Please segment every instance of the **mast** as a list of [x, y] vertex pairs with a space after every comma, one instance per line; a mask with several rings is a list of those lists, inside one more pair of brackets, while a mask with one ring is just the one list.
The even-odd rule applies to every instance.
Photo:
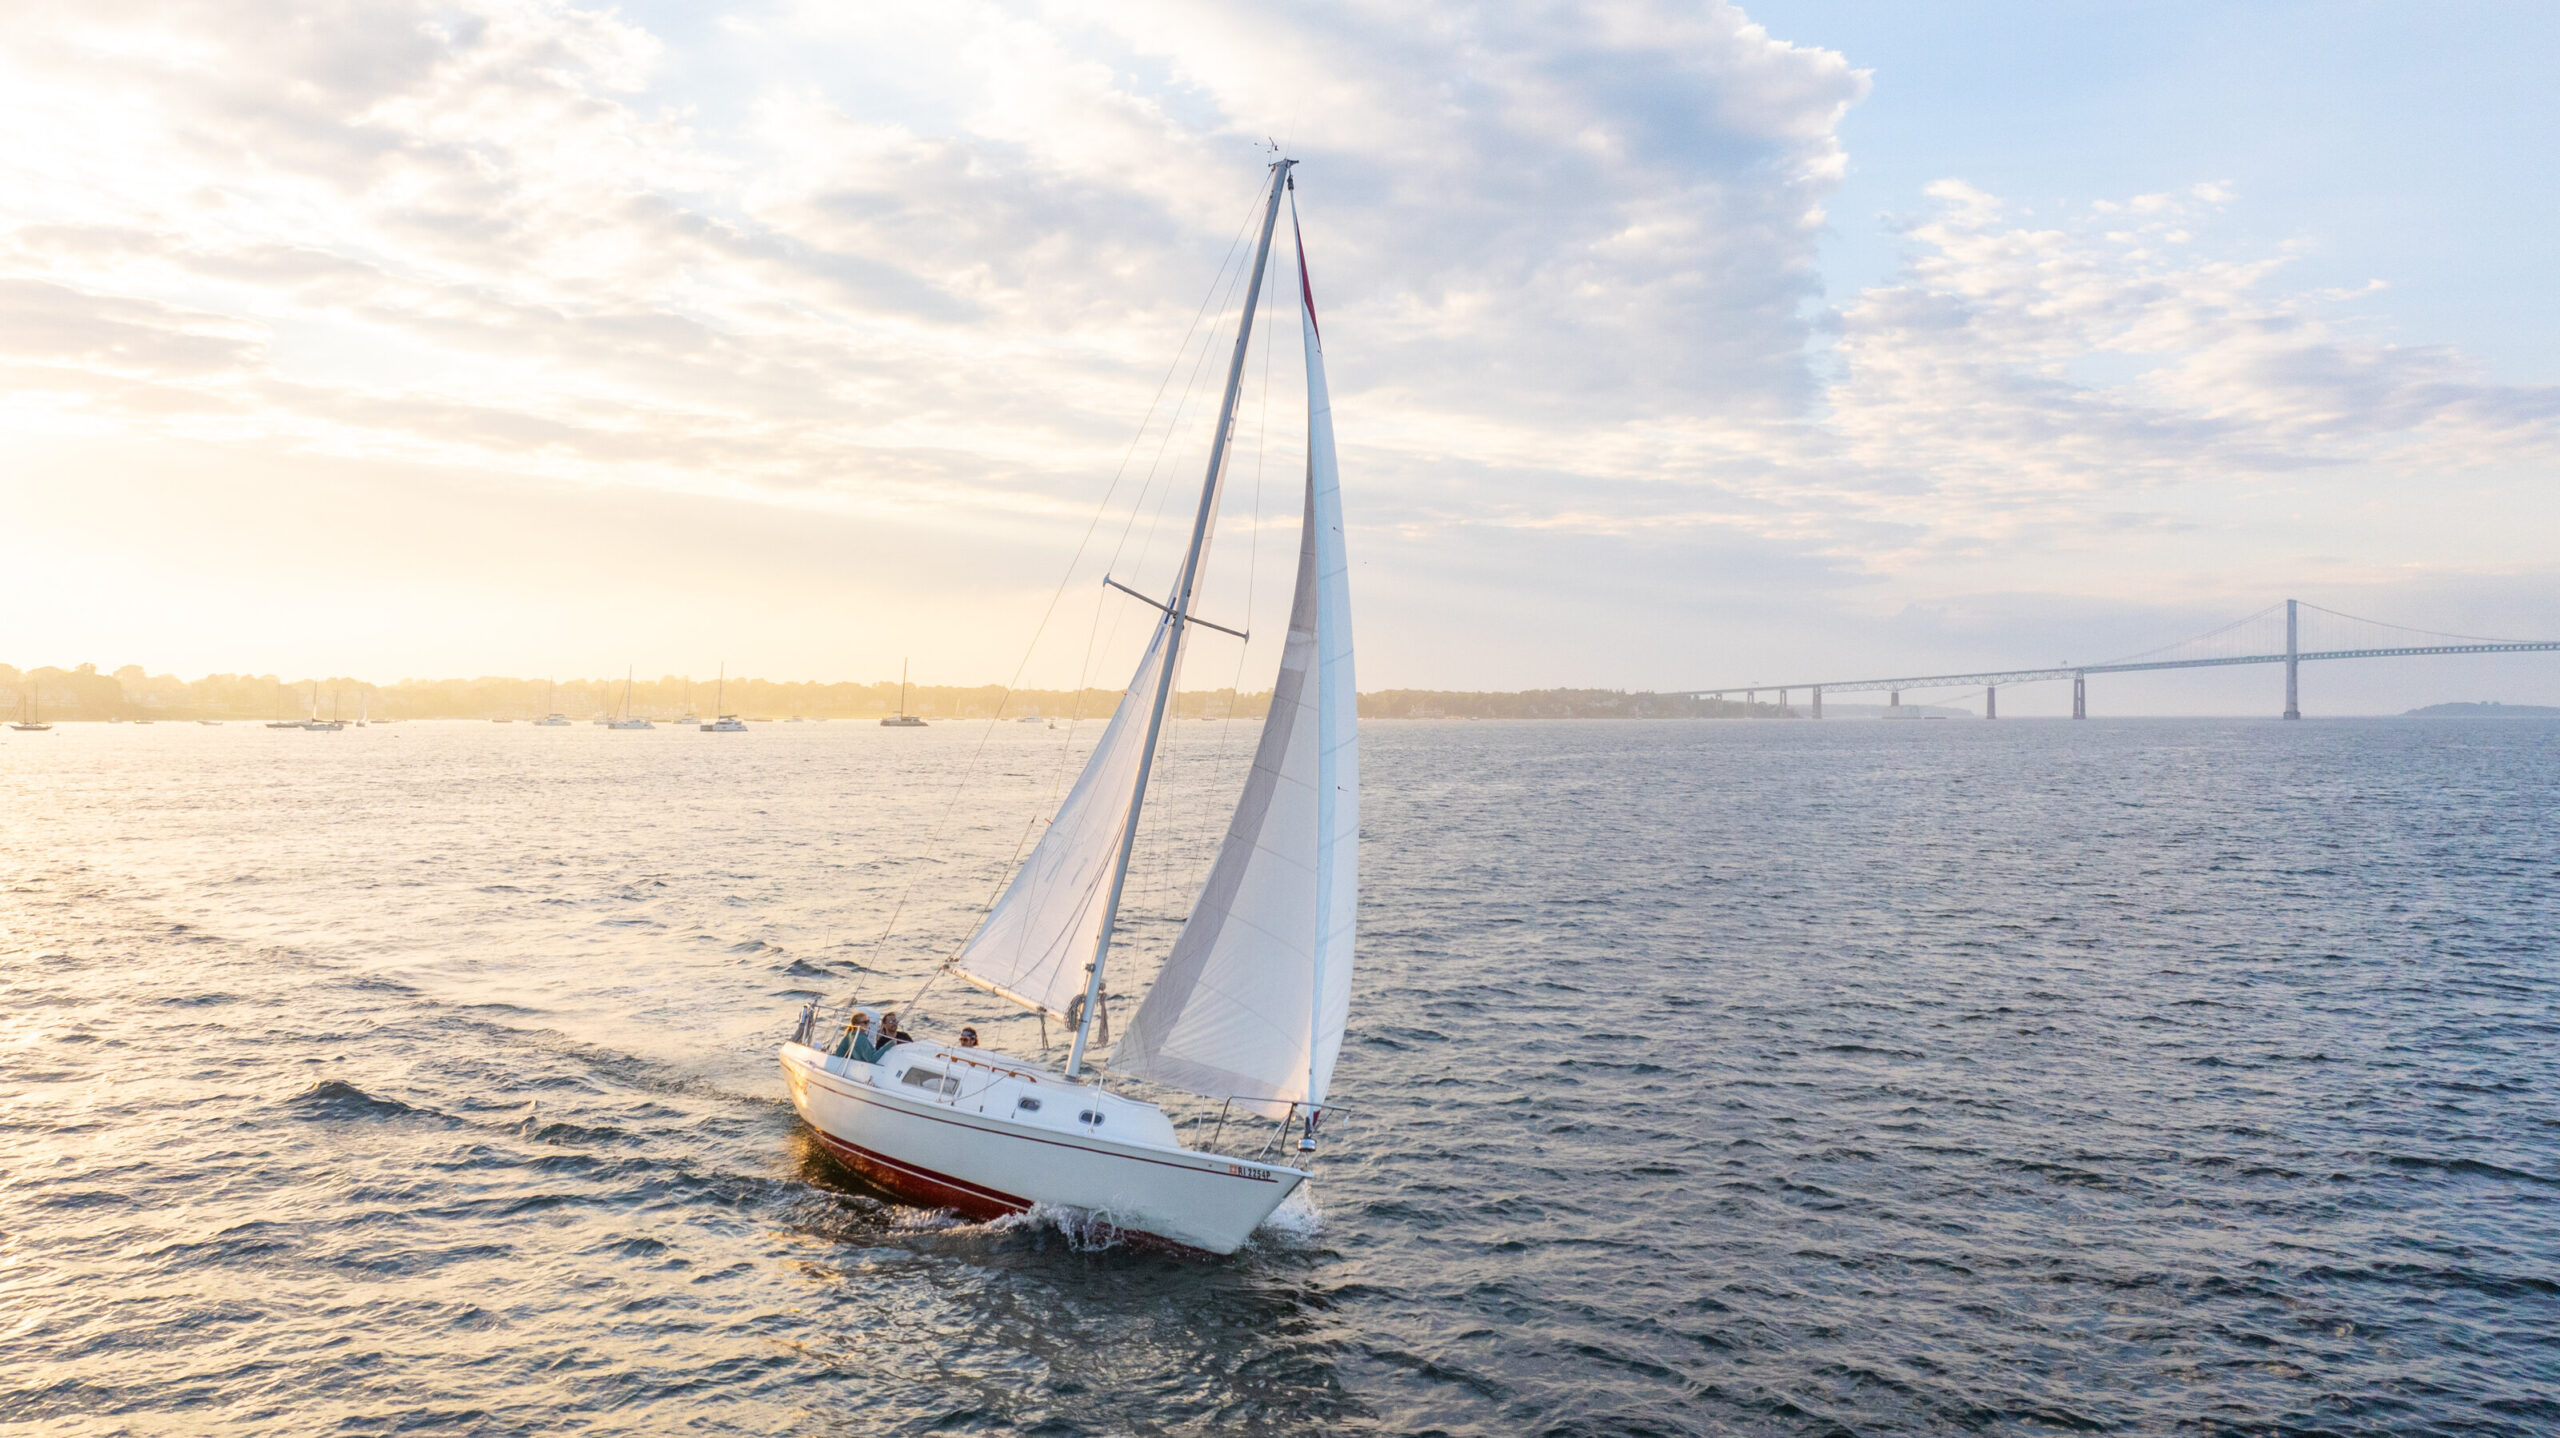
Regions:
[[1104, 968], [1138, 832], [1146, 790], [1177, 670], [1183, 632], [1219, 490], [1219, 483], [1234, 425], [1249, 343], [1284, 187], [1295, 162], [1284, 158], [1273, 161], [1266, 211], [1224, 390], [1199, 504], [1186, 554], [1165, 618], [1167, 650], [1157, 686], [1100, 928], [1087, 972], [1087, 981], [1065, 1076], [1078, 1078], [1102, 990]]

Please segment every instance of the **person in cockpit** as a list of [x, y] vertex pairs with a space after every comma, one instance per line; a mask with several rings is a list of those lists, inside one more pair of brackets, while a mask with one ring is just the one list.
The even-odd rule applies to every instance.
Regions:
[[848, 1057], [860, 1062], [876, 1062], [880, 1048], [873, 1038], [873, 1018], [868, 1010], [856, 1009], [849, 1017], [843, 1033], [830, 1053], [835, 1057]]

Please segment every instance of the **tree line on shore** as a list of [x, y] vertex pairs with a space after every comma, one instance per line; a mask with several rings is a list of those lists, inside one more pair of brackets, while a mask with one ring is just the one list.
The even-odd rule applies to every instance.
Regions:
[[[576, 720], [624, 712], [660, 720], [721, 711], [752, 718], [862, 719], [904, 711], [931, 720], [1028, 717], [1098, 719], [1110, 714], [1119, 690], [1008, 690], [998, 685], [954, 686], [854, 683], [789, 682], [731, 677], [724, 687], [674, 674], [649, 680], [520, 678], [411, 679], [380, 685], [344, 675], [287, 679], [277, 675], [212, 674], [191, 681], [129, 665], [107, 673], [84, 663], [72, 669], [0, 667], [0, 695], [6, 695], [11, 716], [30, 711], [50, 720], [234, 720], [323, 717], [391, 719], [531, 720], [556, 711]], [[1717, 718], [1790, 716], [1777, 705], [1587, 688], [1490, 692], [1394, 689], [1360, 695], [1361, 717], [1413, 719]], [[1175, 711], [1184, 718], [1261, 718], [1271, 695], [1220, 690], [1181, 692]]]

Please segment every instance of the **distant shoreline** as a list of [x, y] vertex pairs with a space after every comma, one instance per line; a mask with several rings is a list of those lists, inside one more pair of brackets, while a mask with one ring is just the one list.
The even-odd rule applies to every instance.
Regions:
[[[168, 721], [270, 722], [311, 717], [405, 721], [528, 722], [556, 713], [576, 724], [626, 712], [664, 725], [733, 714], [751, 721], [871, 721], [903, 711], [936, 723], [976, 720], [1100, 720], [1121, 698], [1117, 689], [1010, 690], [994, 685], [971, 686], [788, 682], [733, 677], [720, 684], [667, 675], [651, 680], [586, 679], [565, 681], [500, 677], [370, 683], [343, 676], [287, 680], [275, 675], [216, 674], [190, 681], [128, 667], [109, 673], [90, 665], [22, 671], [0, 664], [0, 719], [31, 715], [49, 722]], [[1811, 707], [1640, 691], [1593, 689], [1466, 691], [1383, 689], [1358, 696], [1359, 717], [1379, 720], [1812, 719]], [[1175, 717], [1193, 719], [1262, 718], [1271, 695], [1221, 689], [1179, 693]], [[1914, 702], [1897, 707], [1835, 700], [1824, 707], [1832, 719], [1976, 719], [1976, 709]], [[2560, 707], [2462, 701], [2428, 706], [2395, 717], [2560, 717]]]
[[[0, 710], [66, 722], [136, 720], [249, 722], [321, 718], [527, 722], [557, 713], [576, 723], [625, 713], [663, 723], [733, 714], [749, 720], [868, 721], [903, 712], [931, 721], [1102, 718], [1119, 702], [1118, 689], [1055, 690], [921, 684], [782, 682], [736, 677], [714, 682], [669, 675], [650, 680], [487, 677], [370, 683], [352, 678], [217, 674], [194, 680], [145, 673], [138, 665], [103, 673], [91, 665], [22, 671], [0, 664]], [[1552, 719], [1611, 718], [1808, 718], [1805, 707], [1599, 688], [1518, 691], [1380, 690], [1358, 696], [1363, 718]], [[1180, 692], [1174, 712], [1182, 718], [1261, 718], [1268, 710], [1270, 693], [1220, 690]]]
[[2504, 703], [2496, 701], [2465, 701], [2440, 703], [2406, 711], [2402, 717], [2560, 717], [2560, 707]]

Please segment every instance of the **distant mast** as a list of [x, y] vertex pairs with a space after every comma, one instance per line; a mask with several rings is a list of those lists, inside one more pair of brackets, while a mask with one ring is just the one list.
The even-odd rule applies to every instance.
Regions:
[[879, 722], [882, 727], [927, 727], [926, 722], [919, 717], [908, 715], [906, 707], [909, 661], [902, 659], [899, 707], [897, 715], [883, 717]]

